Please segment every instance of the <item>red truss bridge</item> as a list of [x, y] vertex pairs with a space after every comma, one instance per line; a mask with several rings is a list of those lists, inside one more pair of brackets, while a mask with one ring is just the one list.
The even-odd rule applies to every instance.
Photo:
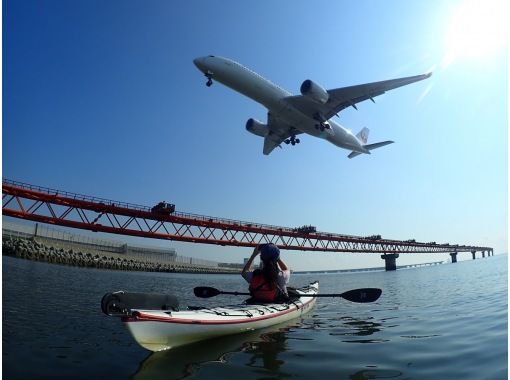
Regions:
[[454, 263], [458, 252], [471, 252], [475, 259], [475, 252], [482, 252], [482, 256], [493, 254], [493, 248], [466, 245], [430, 242], [426, 243], [409, 240], [405, 241], [384, 239], [379, 236], [363, 237], [316, 231], [314, 227], [291, 228], [178, 212], [173, 209], [162, 212], [146, 206], [126, 203], [41, 187], [4, 179], [3, 184], [3, 215], [38, 222], [100, 232], [168, 240], [228, 246], [253, 247], [258, 244], [272, 242], [282, 249], [305, 251], [315, 251], [357, 253], [374, 253], [396, 258], [400, 253], [450, 253]]

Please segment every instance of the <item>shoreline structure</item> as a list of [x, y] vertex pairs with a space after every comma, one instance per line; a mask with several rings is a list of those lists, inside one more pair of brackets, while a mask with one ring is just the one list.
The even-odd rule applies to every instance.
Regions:
[[227, 263], [221, 263], [189, 257], [178, 256], [174, 248], [166, 249], [153, 247], [130, 246], [120, 242], [95, 239], [50, 228], [40, 225], [26, 226], [10, 223], [3, 223], [2, 234], [2, 254], [8, 256], [65, 265], [94, 268], [116, 270], [180, 273], [196, 273], [239, 274], [243, 264]]
[[159, 262], [123, 254], [118, 254], [110, 252], [96, 252], [86, 251], [76, 247], [70, 247], [65, 248], [62, 246], [48, 245], [44, 238], [24, 238], [9, 236], [2, 236], [2, 254], [8, 256], [16, 257], [31, 260], [73, 266], [113, 270], [134, 271], [164, 272], [175, 273], [240, 274], [240, 269], [224, 267], [217, 267], [177, 262]]
[[[4, 223], [2, 231], [2, 254], [8, 256], [63, 265], [111, 270], [207, 274], [234, 274], [239, 275], [244, 264], [232, 263], [222, 263], [177, 255], [174, 248], [166, 249], [154, 247], [129, 246], [124, 243], [107, 240], [100, 240], [49, 228], [36, 225], [31, 227], [8, 223]], [[294, 274], [333, 273], [346, 273], [384, 271], [384, 267], [335, 270], [293, 271]], [[444, 264], [444, 260], [426, 263], [398, 266], [402, 269]]]

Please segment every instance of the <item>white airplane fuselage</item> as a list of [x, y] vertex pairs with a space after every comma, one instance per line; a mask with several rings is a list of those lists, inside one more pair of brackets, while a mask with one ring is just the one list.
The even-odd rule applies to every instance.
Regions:
[[339, 147], [361, 153], [370, 153], [370, 151], [364, 148], [362, 142], [348, 130], [331, 119], [323, 122], [330, 127], [322, 130], [317, 127], [318, 121], [304, 114], [287, 102], [286, 98], [292, 96], [292, 94], [239, 63], [226, 58], [214, 56], [196, 58], [193, 62], [206, 76], [210, 75], [213, 79], [252, 99], [267, 108], [272, 116], [304, 133], [324, 139]]

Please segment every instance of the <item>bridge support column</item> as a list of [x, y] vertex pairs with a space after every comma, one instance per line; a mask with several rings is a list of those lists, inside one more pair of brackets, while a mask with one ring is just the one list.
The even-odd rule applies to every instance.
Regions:
[[476, 258], [476, 251], [472, 251], [471, 254], [472, 252], [472, 257], [474, 261]]
[[397, 269], [396, 264], [396, 260], [399, 256], [399, 254], [383, 254], [385, 255], [381, 255], [381, 259], [385, 260], [385, 270], [388, 271], [393, 271]]
[[453, 263], [457, 263], [457, 252], [451, 252], [450, 254], [452, 262]]
[[485, 258], [485, 251], [482, 251], [482, 258]]

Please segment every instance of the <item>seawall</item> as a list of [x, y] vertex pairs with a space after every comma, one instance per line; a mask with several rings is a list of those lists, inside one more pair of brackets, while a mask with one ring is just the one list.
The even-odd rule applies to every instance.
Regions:
[[64, 247], [60, 244], [56, 247], [45, 242], [40, 241], [36, 238], [22, 238], [4, 235], [2, 238], [2, 254], [6, 255], [30, 260], [82, 267], [115, 270], [140, 271], [156, 272], [195, 273], [239, 274], [241, 270], [228, 268], [203, 266], [178, 262], [167, 263], [163, 263], [140, 259], [139, 257], [135, 258], [125, 255], [106, 252], [87, 252], [71, 247]]

